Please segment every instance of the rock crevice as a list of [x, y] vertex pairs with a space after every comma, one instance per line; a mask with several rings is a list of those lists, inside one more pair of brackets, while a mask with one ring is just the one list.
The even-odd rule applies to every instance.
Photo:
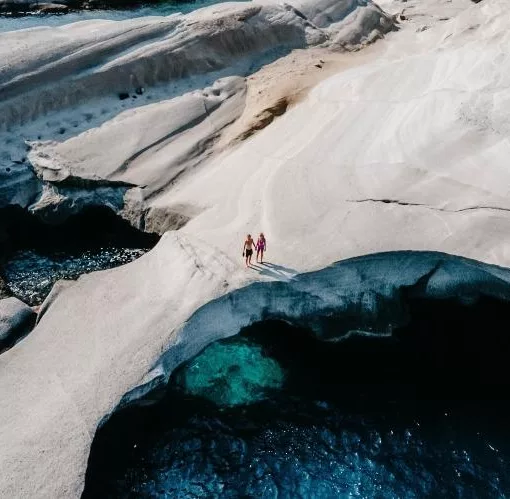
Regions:
[[411, 202], [393, 199], [383, 198], [379, 199], [375, 198], [368, 198], [364, 199], [347, 199], [346, 202], [351, 203], [378, 203], [412, 207], [419, 207], [436, 211], [451, 213], [457, 213], [480, 210], [488, 210], [506, 212], [510, 212], [510, 208], [494, 206], [471, 206], [455, 209], [444, 208], [428, 205], [430, 204]]

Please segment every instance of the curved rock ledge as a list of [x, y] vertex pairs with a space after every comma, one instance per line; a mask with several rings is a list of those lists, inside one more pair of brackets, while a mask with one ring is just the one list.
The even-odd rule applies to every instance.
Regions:
[[[171, 345], [145, 379], [145, 383], [123, 397], [120, 407], [165, 384], [177, 365], [193, 357], [211, 342], [237, 334], [241, 329], [262, 321], [280, 320], [297, 327], [311, 330], [319, 340], [340, 342], [357, 335], [391, 337], [394, 330], [405, 327], [409, 321], [409, 300], [452, 300], [467, 306], [474, 304], [483, 297], [510, 302], [510, 270], [451, 255], [431, 252], [390, 252], [345, 260], [321, 271], [300, 275], [286, 282], [255, 283], [217, 299], [199, 309], [175, 335]], [[509, 380], [500, 380], [505, 385]]]
[[104, 94], [127, 92], [128, 96], [136, 90], [197, 74], [213, 72], [226, 67], [234, 68], [237, 61], [248, 57], [253, 65], [267, 54], [329, 42], [340, 43], [343, 39], [339, 32], [345, 27], [349, 40], [374, 37], [373, 30], [381, 34], [391, 29], [393, 25], [390, 17], [370, 1], [358, 0], [324, 1], [317, 6], [312, 0], [299, 4], [299, 11], [290, 4], [248, 2], [223, 4], [204, 8], [186, 15], [135, 19], [127, 21], [90, 21], [68, 25], [57, 29], [34, 28], [26, 32], [3, 33], [0, 56], [6, 63], [0, 70], [0, 97], [2, 98], [0, 128], [5, 130], [52, 110], [65, 108]]
[[[30, 496], [35, 489], [41, 497], [75, 497], [81, 494], [89, 450], [97, 424], [118, 407], [133, 402], [164, 383], [177, 364], [193, 356], [214, 340], [236, 334], [242, 327], [263, 319], [276, 318], [309, 327], [324, 339], [338, 339], [347, 334], [390, 334], [395, 326], [405, 324], [406, 312], [402, 292], [406, 290], [419, 296], [439, 298], [456, 298], [468, 303], [482, 295], [506, 301], [510, 295], [510, 270], [444, 254], [415, 252], [391, 253], [362, 257], [338, 263], [322, 271], [303, 275], [285, 282], [256, 283], [220, 298], [224, 294], [246, 282], [246, 275], [224, 255], [211, 251], [208, 244], [177, 232], [169, 232], [151, 252], [123, 267], [84, 276], [55, 295], [32, 333], [17, 345], [0, 356], [0, 389], [5, 403], [0, 407], [0, 463], [4, 472], [0, 485], [1, 495]], [[48, 482], [48, 475], [57, 477]]]

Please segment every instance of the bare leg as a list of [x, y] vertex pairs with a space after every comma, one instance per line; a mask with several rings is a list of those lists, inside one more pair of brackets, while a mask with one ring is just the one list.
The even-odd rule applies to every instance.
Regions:
[[251, 255], [250, 253], [249, 260], [249, 266], [251, 266], [252, 253]]
[[259, 255], [261, 251], [260, 249], [257, 250], [257, 254], [256, 259], [258, 264], [259, 259]]
[[246, 255], [245, 264], [247, 268], [248, 266], [248, 261], [249, 257], [247, 256]]
[[264, 251], [262, 248], [260, 251], [261, 254], [260, 259], [260, 263], [263, 263], [263, 257]]

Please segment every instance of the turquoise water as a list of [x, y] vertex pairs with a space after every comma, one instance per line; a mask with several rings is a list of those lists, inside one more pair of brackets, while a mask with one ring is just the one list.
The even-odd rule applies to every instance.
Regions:
[[117, 21], [146, 16], [166, 16], [178, 13], [187, 13], [209, 5], [220, 3], [220, 0], [198, 0], [191, 2], [170, 2], [133, 9], [111, 10], [97, 10], [74, 12], [68, 14], [50, 15], [30, 15], [22, 17], [0, 17], [0, 32], [4, 32], [37, 27], [44, 26], [56, 27], [80, 21], [99, 19]]
[[240, 338], [233, 342], [220, 342], [212, 344], [199, 356], [190, 363], [187, 369], [180, 371], [176, 383], [188, 394], [208, 400], [222, 406], [232, 406], [251, 403], [266, 399], [268, 391], [283, 388], [285, 374], [279, 363], [264, 354], [263, 349], [260, 345], [255, 345], [245, 338]]

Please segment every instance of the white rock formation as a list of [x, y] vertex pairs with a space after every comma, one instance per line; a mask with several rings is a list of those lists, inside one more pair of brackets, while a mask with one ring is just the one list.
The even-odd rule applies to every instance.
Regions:
[[[91, 190], [108, 187], [112, 193], [101, 192], [100, 197], [108, 198], [108, 205], [119, 211], [116, 200], [124, 185], [144, 187], [144, 198], [170, 189], [177, 177], [209, 156], [221, 131], [239, 116], [244, 104], [245, 86], [239, 77], [252, 73], [263, 64], [293, 49], [319, 45], [354, 46], [370, 42], [392, 28], [391, 18], [370, 2], [359, 0], [323, 1], [318, 7], [310, 0], [299, 5], [305, 15], [290, 4], [230, 3], [204, 8], [187, 15], [141, 18], [121, 22], [89, 21], [56, 28], [40, 28], [0, 34], [0, 138], [6, 145], [0, 160], [5, 178], [0, 205], [17, 204], [58, 220], [70, 214], [69, 207], [78, 198], [77, 206], [99, 203]], [[140, 207], [137, 217], [131, 204], [128, 217], [137, 226], [146, 206]], [[39, 179], [27, 167], [27, 146], [33, 150], [29, 155]], [[125, 134], [128, 127], [143, 131], [141, 136]], [[213, 83], [221, 76], [229, 78]], [[156, 227], [161, 233], [168, 227]], [[320, 19], [322, 9], [328, 14]]]
[[510, 59], [499, 43], [509, 39], [510, 16], [504, 2], [489, 0], [476, 5], [466, 1], [467, 9], [451, 21], [441, 21], [426, 31], [417, 33], [414, 21], [373, 48], [374, 60], [335, 75], [312, 90], [307, 98], [250, 140], [212, 161], [205, 174], [186, 179], [158, 203], [198, 204], [205, 209], [182, 230], [208, 241], [221, 241], [229, 255], [235, 259], [239, 241], [247, 231], [263, 230], [268, 238], [271, 258], [296, 269], [316, 268], [335, 260], [377, 251], [400, 249], [431, 249], [455, 253], [503, 265], [510, 264], [510, 171], [506, 165], [510, 152], [508, 111], [510, 94]]
[[166, 347], [173, 331], [199, 307], [241, 281], [235, 263], [198, 240], [180, 236], [177, 231], [166, 234], [155, 249], [129, 265], [108, 271], [82, 276], [75, 285], [65, 287], [44, 312], [34, 332], [13, 348], [0, 355], [0, 390], [3, 402], [0, 407], [0, 464], [3, 470], [0, 480], [0, 497], [24, 497], [59, 498], [80, 497], [89, 449], [98, 422], [114, 408], [124, 393], [140, 382]]
[[[238, 118], [244, 107], [245, 83], [242, 77], [230, 77], [218, 81], [211, 87], [176, 98], [125, 111], [106, 124], [79, 135], [62, 143], [54, 142], [35, 144], [29, 156], [31, 163], [42, 180], [52, 185], [56, 183], [60, 185], [72, 183], [109, 186], [110, 191], [119, 191], [114, 186], [143, 187], [143, 197], [146, 201], [160, 193], [169, 190], [176, 180], [190, 169], [195, 170], [207, 153], [208, 147], [226, 126]], [[32, 208], [36, 211], [48, 208], [48, 196], [44, 194]], [[63, 202], [60, 196], [51, 195], [49, 204], [57, 209]], [[144, 223], [146, 230], [154, 217], [146, 214]], [[109, 204], [113, 208], [121, 209], [125, 206], [121, 197], [117, 206]], [[160, 233], [167, 229], [161, 220], [157, 228]], [[178, 213], [187, 219], [188, 214], [182, 206]], [[137, 226], [142, 225], [136, 216], [130, 220]], [[130, 200], [142, 191], [137, 190], [129, 194]], [[140, 133], [125, 133], [129, 130], [136, 130]], [[66, 209], [66, 214], [70, 214], [72, 210]], [[140, 208], [138, 216], [143, 214]]]
[[[0, 497], [77, 497], [81, 493], [89, 448], [98, 422], [116, 406], [124, 394], [152, 378], [151, 367], [180, 340], [180, 348], [201, 346], [200, 338], [179, 335], [184, 322], [201, 306], [253, 280], [290, 279], [297, 272], [316, 269], [339, 259], [371, 252], [401, 249], [442, 250], [509, 267], [510, 207], [508, 199], [508, 127], [510, 58], [504, 49], [510, 40], [510, 15], [505, 0], [487, 0], [475, 5], [466, 0], [447, 3], [452, 20], [436, 21], [434, 11], [443, 1], [430, 2], [409, 1], [403, 29], [370, 49], [370, 58], [318, 85], [306, 99], [259, 133], [213, 159], [152, 200], [151, 208], [157, 212], [184, 206], [191, 219], [180, 231], [167, 233], [155, 249], [126, 267], [85, 276], [53, 296], [34, 332], [0, 358], [0, 467]], [[85, 23], [49, 32], [47, 50], [38, 49], [44, 29], [1, 36], [2, 60], [12, 60], [3, 70], [4, 111], [11, 136], [30, 129], [30, 139], [37, 140], [29, 124], [13, 125], [54, 106], [70, 108], [69, 123], [84, 110], [71, 107], [106, 91], [136, 90], [136, 86], [179, 76], [188, 63], [194, 72], [216, 69], [237, 54], [233, 40], [248, 31], [227, 31], [229, 24], [250, 26], [251, 42], [240, 43], [258, 54], [276, 42], [287, 48], [330, 40], [327, 30], [298, 15], [292, 8], [236, 4], [213, 8], [190, 16], [119, 23]], [[80, 170], [89, 160], [83, 156], [90, 138], [90, 155], [100, 155], [101, 121], [95, 114], [88, 126], [78, 122], [75, 139], [65, 130], [60, 144], [38, 144], [33, 153], [40, 172], [54, 180]], [[244, 270], [240, 261], [243, 235], [262, 230], [267, 234], [269, 258], [276, 266]], [[130, 130], [125, 152], [112, 147], [112, 158], [120, 162], [134, 155], [133, 134], [137, 134], [142, 149], [175, 130], [166, 121], [145, 135]], [[179, 66], [167, 65], [164, 56], [168, 30], [175, 34]], [[115, 171], [115, 163], [95, 164], [88, 178], [106, 178]], [[131, 178], [126, 171], [121, 181], [136, 183], [159, 178], [150, 171], [134, 171]], [[230, 105], [238, 113], [237, 97], [220, 92], [218, 110]], [[157, 108], [118, 116], [139, 124]], [[334, 9], [331, 22], [301, 5], [298, 9], [318, 23], [336, 24]], [[208, 327], [217, 332], [225, 328], [225, 317], [207, 316]], [[194, 39], [192, 33], [221, 33], [211, 43], [212, 56], [202, 38]], [[66, 166], [57, 172], [43, 157], [45, 147], [48, 155], [59, 153], [54, 164]], [[69, 78], [52, 88], [48, 86], [55, 72]], [[190, 102], [215, 100], [196, 93], [188, 96]], [[85, 43], [91, 29], [98, 29], [93, 45]], [[104, 54], [99, 67], [87, 67], [98, 54]], [[136, 206], [139, 187], [127, 191]], [[8, 103], [21, 102], [22, 91], [27, 104], [18, 108]], [[229, 46], [231, 50], [218, 53], [213, 48]], [[159, 39], [147, 44], [142, 35]], [[49, 123], [56, 134], [61, 123]], [[118, 114], [119, 108], [106, 109], [106, 113]], [[237, 79], [218, 84], [238, 85]], [[21, 153], [14, 145], [8, 154]], [[71, 146], [79, 140], [81, 152]]]

